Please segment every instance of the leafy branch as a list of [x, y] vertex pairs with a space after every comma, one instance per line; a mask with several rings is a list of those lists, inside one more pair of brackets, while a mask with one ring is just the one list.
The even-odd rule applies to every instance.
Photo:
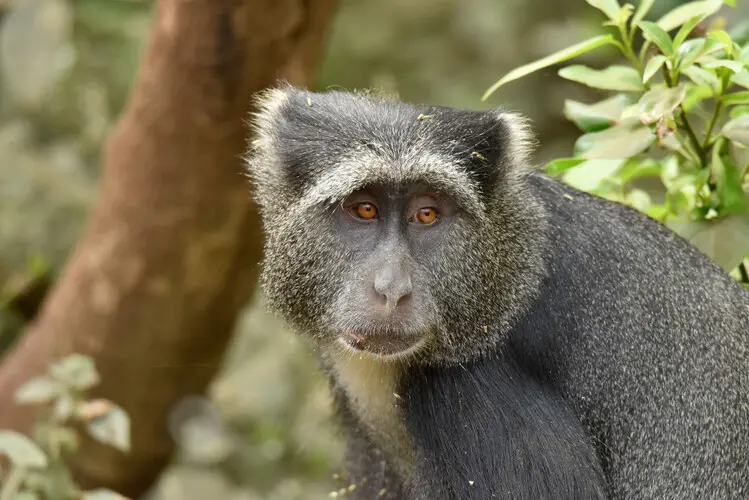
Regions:
[[[560, 64], [604, 46], [614, 46], [628, 64], [613, 64], [600, 70], [577, 64], [558, 69], [559, 77], [612, 93], [606, 99], [589, 104], [568, 100], [564, 104], [565, 115], [584, 133], [576, 141], [572, 157], [555, 159], [544, 167], [547, 172], [580, 189], [633, 207], [663, 222], [690, 241], [748, 287], [749, 215], [747, 199], [749, 186], [749, 43], [741, 45], [735, 35], [722, 29], [723, 23], [709, 21], [724, 5], [735, 8], [735, 0], [710, 0], [694, 1], [678, 6], [655, 21], [647, 19], [655, 0], [642, 0], [636, 9], [630, 4], [620, 5], [617, 0], [585, 0], [604, 14], [603, 33], [511, 71], [489, 88], [483, 96], [484, 101], [504, 85], [544, 68]], [[642, 183], [646, 178], [657, 179], [659, 183]], [[640, 48], [634, 45], [641, 38]]]
[[73, 354], [50, 366], [47, 374], [29, 380], [16, 391], [15, 398], [18, 404], [47, 405], [47, 409], [35, 427], [33, 439], [14, 431], [0, 429], [0, 453], [9, 459], [10, 469], [1, 476], [0, 500], [20, 499], [79, 500], [128, 500], [117, 493], [103, 489], [82, 492], [74, 483], [70, 474], [65, 466], [67, 458], [77, 450], [79, 440], [78, 429], [83, 428], [95, 439], [125, 452], [130, 448], [130, 420], [124, 410], [112, 402], [103, 399], [89, 400], [85, 399], [85, 393], [99, 383], [99, 375], [90, 357]]

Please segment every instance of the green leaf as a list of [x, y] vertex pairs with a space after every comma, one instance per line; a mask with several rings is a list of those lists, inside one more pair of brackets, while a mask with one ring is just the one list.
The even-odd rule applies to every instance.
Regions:
[[[704, 46], [702, 50], [700, 55], [711, 55], [719, 52], [724, 50], [722, 44], [713, 38], [701, 38], [700, 40], [704, 40]], [[688, 39], [685, 44], [689, 42]], [[697, 40], [699, 39], [695, 39], [693, 40]]]
[[691, 66], [681, 71], [681, 72], [692, 80], [695, 84], [708, 86], [716, 90], [720, 85], [720, 81], [713, 71], [708, 70], [701, 68], [698, 66]]
[[53, 449], [59, 457], [62, 452], [69, 453], [73, 453], [78, 449], [79, 441], [79, 436], [77, 432], [71, 428], [60, 426], [51, 426], [48, 431], [45, 437], [49, 447]]
[[514, 69], [508, 73], [485, 92], [481, 101], [485, 100], [500, 87], [508, 82], [516, 80], [541, 69], [563, 62], [578, 56], [592, 51], [600, 47], [611, 44], [618, 44], [612, 34], [598, 36], [579, 43], [556, 52], [534, 62]]
[[703, 100], [711, 98], [714, 94], [714, 90], [711, 86], [703, 85], [687, 85], [687, 94], [682, 104], [682, 109], [687, 112], [692, 109]]
[[746, 63], [731, 60], [715, 59], [716, 60], [706, 61], [700, 63], [703, 68], [717, 68], [722, 67], [726, 68], [730, 70], [734, 73], [738, 73], [746, 68]]
[[678, 234], [685, 238], [705, 254], [710, 257], [728, 273], [738, 266], [749, 252], [749, 214], [736, 214], [709, 221], [686, 221], [677, 219], [670, 221], [667, 225]]
[[638, 189], [632, 189], [627, 195], [625, 202], [630, 206], [641, 212], [647, 212], [647, 211], [651, 204], [651, 200], [649, 195], [645, 191]]
[[4, 455], [8, 457], [13, 464], [19, 467], [30, 468], [43, 468], [47, 466], [48, 462], [48, 458], [40, 447], [33, 441], [26, 436], [17, 432], [8, 430], [0, 430], [0, 455]]
[[644, 177], [660, 177], [663, 168], [661, 163], [652, 159], [648, 158], [643, 160], [637, 159], [630, 159], [625, 165], [617, 174], [617, 176], [624, 184]]
[[563, 181], [567, 184], [583, 191], [591, 192], [597, 188], [603, 180], [612, 176], [624, 163], [626, 159], [619, 159], [613, 160], [607, 159], [605, 160], [589, 160], [567, 171], [563, 177]]
[[60, 421], [66, 421], [72, 417], [76, 410], [76, 402], [70, 392], [64, 392], [59, 395], [55, 403], [53, 410], [54, 418]]
[[741, 86], [745, 88], [749, 89], [749, 70], [745, 69], [735, 74], [731, 78], [732, 82]]
[[638, 121], [639, 123], [640, 117], [640, 113], [639, 106], [636, 102], [623, 110], [620, 116], [620, 123], [628, 123]]
[[720, 100], [725, 104], [729, 105], [742, 104], [749, 104], [749, 91], [742, 91], [726, 94]]
[[628, 19], [631, 17], [634, 7], [630, 4], [624, 4], [617, 12], [612, 20], [603, 24], [606, 25], [611, 25], [619, 27], [623, 29], [626, 27]]
[[702, 19], [715, 13], [722, 7], [722, 0], [705, 0], [699, 1], [691, 2], [678, 6], [663, 16], [657, 23], [664, 31], [668, 32], [684, 24], [691, 19], [698, 16]]
[[697, 191], [701, 190], [708, 182], [710, 177], [710, 173], [709, 169], [700, 169], [694, 176], [694, 180], [692, 181], [693, 187], [695, 187]]
[[732, 108], [729, 114], [730, 118], [735, 118], [739, 116], [749, 114], [749, 106], [737, 106], [733, 108]]
[[50, 372], [51, 376], [69, 387], [82, 391], [90, 389], [100, 382], [100, 377], [95, 367], [94, 361], [91, 357], [80, 354], [71, 354], [60, 361], [53, 364], [50, 368]]
[[709, 38], [714, 40], [719, 43], [726, 52], [729, 57], [732, 55], [733, 51], [734, 43], [730, 35], [726, 31], [722, 30], [713, 30], [708, 35]]
[[559, 175], [587, 161], [583, 158], [560, 158], [552, 161], [548, 163], [544, 166], [544, 170], [548, 175], [555, 176]]
[[677, 139], [674, 134], [669, 134], [660, 140], [659, 146], [660, 146], [674, 152], [677, 152], [686, 157], [690, 156], [690, 154], [682, 145]]
[[661, 205], [651, 204], [645, 213], [650, 217], [657, 220], [663, 220], [668, 214], [668, 209], [666, 205]]
[[749, 43], [748, 43], [741, 49], [738, 58], [741, 62], [749, 63]]
[[113, 404], [106, 414], [92, 419], [87, 422], [87, 430], [92, 437], [101, 442], [112, 446], [124, 452], [130, 451], [130, 419], [126, 412], [118, 406]]
[[666, 56], [660, 54], [651, 58], [646, 65], [643, 74], [642, 82], [645, 83], [649, 81], [652, 77], [661, 67], [667, 60]]
[[633, 127], [625, 125], [619, 125], [600, 132], [589, 133], [579, 137], [574, 146], [575, 155], [589, 159], [598, 159], [617, 160], [630, 158], [646, 150], [656, 138], [653, 132], [647, 127], [639, 126]]
[[647, 21], [640, 21], [639, 26], [642, 31], [645, 38], [653, 42], [661, 51], [664, 55], [669, 56], [673, 55], [674, 50], [672, 41], [667, 32], [665, 31], [655, 23]]
[[641, 113], [641, 119], [643, 123], [655, 123], [664, 117], [671, 116], [676, 108], [680, 105], [686, 96], [686, 88], [682, 85], [673, 88], [663, 87], [657, 87], [645, 93], [641, 98], [639, 102]]
[[609, 116], [614, 119], [618, 119], [624, 110], [635, 102], [632, 98], [631, 94], [623, 93], [617, 93], [612, 96], [589, 106], [594, 109]]
[[585, 0], [588, 4], [602, 11], [609, 19], [613, 20], [617, 20], [617, 15], [620, 9], [621, 8], [616, 0]]
[[745, 211], [747, 207], [746, 196], [742, 187], [742, 181], [739, 171], [727, 157], [725, 162], [720, 153], [722, 143], [724, 139], [719, 139], [712, 149], [712, 168], [716, 181], [716, 190], [720, 203], [720, 214], [725, 215], [733, 213], [741, 213]]
[[584, 132], [590, 132], [604, 130], [612, 125], [616, 122], [609, 116], [596, 110], [591, 107], [579, 102], [571, 100], [565, 100], [564, 111], [565, 117], [574, 123]]
[[656, 0], [641, 0], [633, 16], [632, 23], [633, 26], [637, 26], [646, 16], [651, 9], [655, 1]]
[[596, 70], [583, 65], [574, 65], [560, 69], [558, 73], [563, 78], [583, 84], [593, 88], [621, 91], [640, 91], [645, 90], [639, 74], [635, 69], [625, 66], [613, 65], [601, 70]]
[[683, 43], [695, 27], [698, 25], [702, 18], [699, 15], [690, 19], [684, 24], [681, 27], [674, 38], [673, 42], [673, 46], [676, 50]]
[[670, 191], [674, 191], [674, 184], [676, 180], [682, 178], [680, 174], [680, 165], [678, 157], [672, 155], [665, 158], [662, 162], [661, 179], [665, 187]]
[[734, 142], [745, 147], [749, 147], [749, 115], [742, 115], [727, 122], [723, 127], [720, 134]]
[[34, 404], [47, 403], [52, 401], [59, 395], [60, 391], [58, 383], [54, 380], [47, 376], [40, 376], [31, 379], [17, 389], [14, 396], [17, 403], [22, 404]]
[[573, 122], [584, 132], [590, 132], [603, 130], [615, 124], [619, 119], [623, 111], [631, 102], [629, 98], [624, 94], [617, 94], [612, 97], [591, 105], [572, 100], [565, 100], [564, 111], [566, 118]]
[[708, 181], [711, 174], [710, 169], [693, 170], [693, 165], [686, 166], [682, 169], [678, 162], [668, 161], [664, 165], [661, 180], [668, 190], [667, 203], [671, 212], [676, 215], [682, 215], [687, 214], [698, 209], [697, 204], [700, 198], [700, 192], [705, 186]]
[[680, 45], [676, 51], [676, 59], [675, 66], [678, 68], [685, 68], [689, 67], [700, 57], [720, 46], [717, 41], [701, 38], [693, 39], [687, 40]]

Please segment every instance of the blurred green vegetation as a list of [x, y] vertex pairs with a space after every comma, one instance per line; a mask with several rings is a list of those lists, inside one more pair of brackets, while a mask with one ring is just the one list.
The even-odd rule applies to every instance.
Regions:
[[[53, 277], [69, 256], [96, 195], [101, 148], [126, 99], [148, 31], [153, 2], [144, 0], [0, 0], [0, 290], [13, 296], [15, 283], [37, 283], [40, 258], [50, 269], [40, 275]], [[502, 104], [531, 116], [542, 144], [536, 161], [570, 156], [579, 131], [563, 115], [564, 98], [590, 103], [602, 94], [559, 78], [552, 67], [499, 90], [486, 103], [479, 100], [486, 89], [508, 70], [595, 34], [603, 17], [582, 0], [347, 0], [342, 2], [315, 85], [316, 89], [377, 87], [397, 94], [405, 100], [479, 109]], [[323, 498], [336, 485], [331, 476], [341, 455], [341, 442], [332, 423], [327, 385], [317, 370], [314, 352], [264, 312], [261, 297], [248, 306], [238, 325], [235, 343], [207, 399], [197, 397], [175, 409], [172, 430], [182, 447], [153, 493], [152, 499], [201, 499], [209, 498], [281, 500]], [[0, 308], [0, 345], [6, 346], [21, 332], [25, 318], [16, 309]], [[611, 63], [616, 53], [604, 50], [583, 57], [579, 62], [593, 66]], [[675, 0], [659, 0], [650, 17], [657, 17], [679, 2]], [[733, 12], [732, 20], [748, 19], [749, 9], [745, 2]]]

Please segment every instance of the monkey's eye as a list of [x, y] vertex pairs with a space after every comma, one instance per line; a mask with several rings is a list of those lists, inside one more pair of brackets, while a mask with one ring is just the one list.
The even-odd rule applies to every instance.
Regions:
[[373, 204], [368, 202], [364, 202], [355, 205], [351, 208], [352, 214], [356, 217], [363, 220], [372, 220], [376, 218], [378, 214], [377, 207]]
[[436, 208], [432, 207], [422, 207], [411, 217], [411, 221], [426, 225], [430, 225], [436, 221], [438, 217], [438, 212]]

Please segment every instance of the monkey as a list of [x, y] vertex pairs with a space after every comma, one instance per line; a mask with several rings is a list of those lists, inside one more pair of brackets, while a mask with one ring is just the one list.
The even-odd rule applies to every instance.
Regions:
[[316, 92], [281, 83], [259, 95], [249, 123], [253, 139], [243, 163], [263, 224], [265, 239], [260, 281], [267, 306], [313, 347], [328, 377], [340, 426], [347, 440], [344, 465], [347, 498], [412, 500], [469, 499], [749, 499], [749, 293], [703, 253], [661, 223], [625, 205], [577, 190], [538, 168], [531, 159], [537, 144], [529, 119], [503, 106], [483, 111], [413, 103], [377, 93], [330, 90]]

